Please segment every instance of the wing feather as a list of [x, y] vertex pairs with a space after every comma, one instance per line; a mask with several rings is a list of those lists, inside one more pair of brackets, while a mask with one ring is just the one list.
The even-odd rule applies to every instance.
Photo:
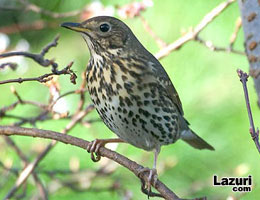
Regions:
[[181, 101], [180, 100], [179, 96], [176, 89], [175, 88], [170, 79], [164, 68], [162, 66], [157, 59], [156, 59], [151, 62], [150, 63], [151, 66], [154, 73], [156, 74], [158, 82], [160, 83], [162, 87], [166, 90], [168, 95], [171, 100], [176, 106], [182, 116], [184, 115], [184, 114]]

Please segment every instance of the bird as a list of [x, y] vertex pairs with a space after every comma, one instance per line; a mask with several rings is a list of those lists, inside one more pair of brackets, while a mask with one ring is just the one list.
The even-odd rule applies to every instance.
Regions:
[[90, 53], [90, 57], [86, 71], [86, 78], [88, 90], [92, 101], [99, 115], [108, 128], [118, 136], [118, 138], [108, 139], [97, 139], [91, 142], [87, 149], [91, 154], [94, 161], [93, 152], [98, 156], [99, 148], [107, 143], [114, 142], [125, 142], [144, 150], [154, 152], [154, 159], [153, 168], [142, 168], [139, 173], [149, 172], [148, 182], [146, 184], [149, 191], [151, 190], [151, 183], [157, 180], [157, 174], [156, 165], [161, 146], [175, 143], [179, 139], [183, 140], [196, 149], [202, 149], [215, 150], [212, 146], [205, 141], [189, 128], [189, 123], [184, 117], [183, 107], [178, 94], [168, 75], [163, 67], [157, 59], [145, 48], [126, 24], [117, 18], [109, 16], [98, 16], [88, 19], [82, 23], [66, 22], [61, 24], [61, 26], [80, 33], [86, 42]]

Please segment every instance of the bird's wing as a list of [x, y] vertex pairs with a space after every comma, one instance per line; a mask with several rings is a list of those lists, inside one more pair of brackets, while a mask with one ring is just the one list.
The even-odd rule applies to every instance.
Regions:
[[157, 79], [163, 88], [165, 88], [169, 97], [176, 106], [178, 109], [181, 115], [185, 115], [184, 114], [181, 101], [180, 100], [179, 96], [168, 75], [162, 66], [157, 59], [156, 59], [151, 62], [152, 68], [152, 69], [155, 73], [157, 77]]
[[[146, 65], [148, 60], [148, 67], [141, 70], [147, 70], [153, 74], [156, 78], [158, 82], [165, 90], [171, 100], [176, 106], [181, 115], [183, 116], [184, 114], [181, 101], [180, 100], [179, 96], [168, 75], [163, 67], [157, 59], [148, 51], [143, 47], [141, 43], [138, 43], [138, 45], [142, 46], [136, 51], [136, 55], [133, 56], [135, 59], [141, 61], [142, 64], [140, 65]], [[145, 61], [145, 63], [142, 63], [142, 61]], [[144, 57], [140, 56], [143, 55]], [[142, 51], [139, 50], [141, 49]], [[137, 54], [137, 58], [136, 56]]]

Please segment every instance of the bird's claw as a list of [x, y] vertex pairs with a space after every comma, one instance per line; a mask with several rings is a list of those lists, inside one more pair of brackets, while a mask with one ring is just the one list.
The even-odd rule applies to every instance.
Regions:
[[104, 146], [104, 142], [103, 144], [102, 140], [94, 139], [96, 140], [91, 141], [88, 145], [86, 149], [90, 154], [91, 152], [91, 158], [93, 162], [98, 162], [101, 158], [102, 157], [98, 154], [98, 150], [99, 152], [100, 147]]
[[[139, 170], [138, 174], [137, 174], [140, 179], [142, 180], [142, 190], [143, 192], [148, 194], [148, 198], [149, 196], [153, 196], [153, 192], [151, 190], [152, 182], [154, 186], [155, 186], [158, 179], [157, 170], [155, 168], [149, 169], [151, 168], [141, 168], [143, 169]], [[145, 172], [149, 172], [149, 174], [147, 182], [143, 181], [143, 180], [140, 176], [140, 175]]]
[[101, 158], [100, 154], [99, 156], [99, 151], [100, 147], [104, 147], [107, 143], [114, 143], [125, 142], [122, 139], [118, 138], [112, 138], [110, 139], [96, 139], [92, 141], [87, 145], [86, 149], [90, 154], [91, 152], [91, 159], [95, 162], [99, 161]]
[[93, 162], [98, 162], [101, 158], [102, 157], [98, 154], [93, 152], [91, 152], [91, 158]]

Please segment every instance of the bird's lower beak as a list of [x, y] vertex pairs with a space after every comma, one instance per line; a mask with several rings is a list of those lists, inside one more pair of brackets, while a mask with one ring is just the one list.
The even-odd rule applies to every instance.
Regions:
[[83, 27], [82, 26], [80, 23], [64, 22], [66, 23], [63, 23], [59, 26], [63, 27], [79, 32], [85, 32], [89, 30]]

